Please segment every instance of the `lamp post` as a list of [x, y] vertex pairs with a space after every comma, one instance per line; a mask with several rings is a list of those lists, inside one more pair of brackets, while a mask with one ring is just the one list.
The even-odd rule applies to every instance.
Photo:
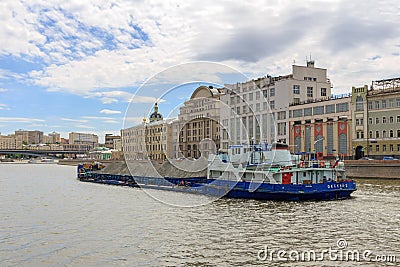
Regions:
[[316, 144], [321, 141], [325, 139], [325, 137], [321, 137], [321, 138], [315, 141], [314, 144], [314, 159], [316, 155]]

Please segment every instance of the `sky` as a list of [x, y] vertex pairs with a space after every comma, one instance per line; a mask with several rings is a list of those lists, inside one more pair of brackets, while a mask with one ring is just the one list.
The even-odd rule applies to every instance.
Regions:
[[400, 77], [400, 4], [396, 1], [293, 1], [289, 0], [253, 1], [188, 1], [58, 0], [46, 1], [0, 0], [0, 134], [9, 134], [18, 129], [41, 130], [47, 133], [55, 131], [66, 137], [70, 131], [96, 133], [103, 141], [105, 133], [118, 133], [120, 129], [137, 124], [150, 113], [154, 102], [159, 101], [160, 112], [172, 115], [191, 94], [196, 87], [202, 84], [221, 85], [269, 75], [290, 75], [292, 64], [305, 65], [306, 57], [312, 57], [317, 67], [326, 68], [333, 85], [333, 93], [349, 93], [352, 86], [370, 85], [373, 80]]

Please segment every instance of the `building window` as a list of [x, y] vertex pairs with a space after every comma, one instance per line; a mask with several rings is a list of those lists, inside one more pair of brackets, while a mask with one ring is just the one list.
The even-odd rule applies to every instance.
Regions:
[[373, 118], [370, 117], [369, 120], [369, 124], [373, 124]]
[[260, 111], [260, 103], [256, 103], [256, 111]]
[[368, 101], [368, 109], [371, 110], [373, 109], [373, 105], [372, 101]]
[[321, 96], [326, 96], [327, 95], [327, 91], [326, 88], [321, 88]]
[[294, 104], [300, 104], [300, 98], [294, 98], [293, 101]]
[[266, 110], [264, 111], [268, 110], [268, 102], [263, 102], [263, 110]]
[[392, 115], [389, 119], [389, 123], [394, 123], [394, 117]]
[[356, 101], [356, 111], [362, 111], [363, 109], [363, 98], [361, 96], [357, 96]]
[[397, 123], [400, 123], [400, 116], [397, 116]]
[[386, 152], [386, 145], [383, 145], [382, 147], [382, 151], [385, 152]]
[[382, 117], [382, 123], [386, 123], [386, 117], [384, 117], [386, 116]]
[[258, 90], [256, 93], [256, 100], [259, 100], [260, 98], [260, 93]]
[[393, 144], [390, 144], [389, 148], [390, 152], [393, 152], [394, 151], [394, 147]]
[[270, 101], [270, 107], [271, 109], [275, 109], [275, 102], [274, 101]]
[[293, 85], [293, 94], [300, 94], [300, 85]]
[[389, 99], [389, 107], [392, 108], [394, 107], [394, 99]]
[[376, 131], [375, 136], [377, 138], [379, 138], [379, 131]]
[[398, 98], [397, 100], [396, 98], [397, 107], [400, 107], [400, 98]]
[[375, 109], [379, 109], [380, 107], [380, 102], [379, 101], [375, 101]]
[[371, 131], [369, 131], [369, 138], [373, 138], [373, 132]]
[[305, 116], [312, 116], [312, 108], [304, 108], [304, 113], [303, 111], [304, 115]]
[[249, 101], [253, 101], [253, 93], [249, 93]]
[[368, 152], [372, 152], [372, 145], [369, 145], [369, 149]]
[[275, 89], [274, 88], [270, 88], [270, 97], [275, 96]]
[[389, 132], [389, 137], [392, 138], [394, 137], [394, 132], [395, 131], [391, 130]]
[[327, 114], [331, 113], [335, 113], [335, 105], [333, 104], [331, 105], [327, 105], [325, 108], [325, 113]]
[[245, 94], [243, 94], [243, 100], [246, 101], [247, 97], [247, 95]]
[[340, 104], [336, 104], [336, 112], [345, 112], [349, 110], [348, 103], [338, 103]]
[[400, 152], [400, 144], [397, 144], [397, 151]]
[[386, 100], [382, 100], [382, 108], [385, 109], [386, 107]]
[[314, 107], [313, 109], [314, 115], [320, 115], [324, 113], [324, 106], [320, 106], [318, 107]]
[[397, 130], [397, 137], [400, 137], [400, 130]]
[[376, 152], [379, 152], [379, 145], [376, 145]]
[[297, 109], [299, 110], [294, 110], [293, 113], [293, 118], [300, 117], [304, 116], [303, 115], [303, 110], [301, 109]]
[[383, 130], [382, 134], [383, 132], [382, 137], [382, 138], [386, 138], [387, 137], [386, 130]]
[[379, 117], [375, 118], [375, 124], [379, 124], [379, 118], [377, 118]]
[[307, 87], [307, 97], [313, 97], [313, 87]]
[[263, 94], [264, 98], [267, 98], [268, 96], [268, 91], [267, 90], [263, 90]]

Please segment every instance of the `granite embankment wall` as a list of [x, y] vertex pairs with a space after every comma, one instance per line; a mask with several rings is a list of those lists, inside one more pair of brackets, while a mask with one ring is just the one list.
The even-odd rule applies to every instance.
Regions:
[[[173, 164], [166, 162], [162, 163], [142, 161], [135, 161], [129, 162], [129, 169], [124, 160], [123, 161], [108, 160], [110, 161], [100, 161], [107, 166], [100, 172], [112, 174], [129, 175], [131, 170], [134, 175], [140, 176], [159, 177], [161, 176], [166, 177], [201, 177], [206, 176], [206, 171], [207, 163], [199, 160], [197, 161], [173, 161]], [[345, 165], [347, 177], [356, 178], [374, 179], [378, 178], [385, 179], [400, 179], [400, 160], [394, 161], [372, 160], [368, 161], [346, 160]], [[76, 166], [80, 163], [91, 163], [94, 161], [70, 160], [60, 160], [59, 164], [64, 165], [72, 165]], [[188, 172], [184, 170], [192, 170]]]
[[390, 179], [400, 179], [400, 160], [395, 160], [391, 161], [387, 160], [386, 161], [380, 160], [369, 160], [365, 161], [355, 160], [346, 160], [345, 163], [346, 173], [347, 177], [356, 178], [366, 178], [373, 179], [377, 178]]

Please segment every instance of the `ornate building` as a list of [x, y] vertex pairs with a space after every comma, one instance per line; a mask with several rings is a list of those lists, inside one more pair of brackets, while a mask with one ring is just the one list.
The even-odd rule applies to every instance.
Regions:
[[180, 107], [180, 112], [177, 120], [173, 122], [172, 128], [173, 144], [173, 158], [198, 158], [202, 156], [207, 158], [210, 153], [216, 153], [220, 147], [220, 97], [223, 92], [223, 89], [218, 89], [211, 86], [199, 86], [192, 94], [190, 99], [184, 102], [184, 106]]

